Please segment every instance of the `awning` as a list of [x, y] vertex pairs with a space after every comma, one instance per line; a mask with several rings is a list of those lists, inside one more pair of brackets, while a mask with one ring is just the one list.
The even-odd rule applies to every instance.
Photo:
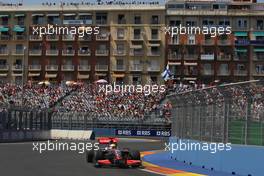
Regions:
[[32, 17], [39, 16], [44, 16], [44, 14], [32, 14]]
[[59, 16], [59, 14], [47, 14], [48, 17], [55, 17]]
[[45, 77], [46, 78], [56, 78], [57, 76], [57, 74], [47, 74], [46, 72]]
[[33, 73], [29, 72], [28, 76], [31, 77], [36, 77], [40, 76], [40, 73]]
[[89, 74], [85, 75], [81, 74], [78, 74], [77, 78], [80, 79], [89, 79]]
[[24, 17], [26, 15], [24, 14], [15, 14], [15, 17]]
[[1, 72], [0, 77], [7, 77], [8, 74], [6, 73], [2, 73]]
[[168, 65], [181, 65], [181, 62], [168, 62]]
[[0, 27], [0, 32], [8, 32], [9, 30], [9, 28], [7, 27]]
[[253, 32], [253, 35], [256, 36], [264, 36], [264, 32], [258, 31], [260, 32]]
[[187, 77], [182, 79], [192, 81], [197, 80], [197, 78], [192, 78], [194, 77], [187, 78]]
[[113, 77], [117, 78], [121, 78], [125, 77], [125, 74], [113, 74]]
[[235, 49], [236, 52], [247, 52], [247, 49]]
[[3, 15], [4, 14], [0, 15], [0, 18], [7, 17], [8, 17], [10, 16], [5, 14]]
[[22, 77], [23, 74], [21, 73], [13, 73], [12, 76], [18, 77]]
[[193, 66], [197, 66], [199, 64], [197, 63], [185, 62], [184, 61], [184, 65]]
[[94, 75], [99, 76], [106, 76], [108, 74], [104, 73], [97, 73]]
[[71, 14], [63, 14], [63, 16], [75, 16], [77, 14], [73, 13], [69, 13]]
[[149, 46], [154, 47], [159, 47], [161, 45], [158, 43], [150, 43]]
[[248, 36], [248, 33], [246, 32], [234, 32], [234, 35], [237, 36]]
[[79, 16], [91, 16], [93, 14], [89, 13], [79, 13]]
[[19, 26], [15, 26], [13, 30], [15, 32], [24, 32], [25, 30], [25, 28]]
[[254, 52], [264, 52], [264, 48], [256, 48], [255, 47]]
[[131, 45], [130, 48], [133, 49], [141, 49], [142, 47], [142, 45]]

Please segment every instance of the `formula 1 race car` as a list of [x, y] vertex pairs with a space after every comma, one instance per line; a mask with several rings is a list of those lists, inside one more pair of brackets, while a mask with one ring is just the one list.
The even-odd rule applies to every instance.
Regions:
[[116, 138], [100, 138], [98, 139], [99, 145], [99, 149], [95, 151], [95, 150], [88, 151], [86, 154], [86, 159], [88, 163], [94, 163], [96, 168], [97, 167], [105, 166], [124, 167], [141, 167], [142, 165], [140, 153], [139, 151], [134, 151], [127, 148], [125, 149], [118, 149], [117, 145], [118, 139]]

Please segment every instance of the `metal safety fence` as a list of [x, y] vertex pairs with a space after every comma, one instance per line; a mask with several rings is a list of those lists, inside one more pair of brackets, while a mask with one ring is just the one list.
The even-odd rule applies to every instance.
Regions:
[[219, 142], [250, 145], [264, 145], [264, 94], [263, 81], [249, 81], [247, 82], [243, 82], [216, 86], [169, 95], [168, 97], [171, 101], [173, 106], [172, 113], [172, 135], [184, 139], [190, 139], [213, 142]]

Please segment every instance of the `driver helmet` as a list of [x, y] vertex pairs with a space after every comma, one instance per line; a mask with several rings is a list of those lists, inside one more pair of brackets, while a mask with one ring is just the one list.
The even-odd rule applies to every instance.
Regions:
[[110, 143], [110, 149], [116, 149], [117, 145], [116, 147], [116, 144], [112, 143], [111, 145]]

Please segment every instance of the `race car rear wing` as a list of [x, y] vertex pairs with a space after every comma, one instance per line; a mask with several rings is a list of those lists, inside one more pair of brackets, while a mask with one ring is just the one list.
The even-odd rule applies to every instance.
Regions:
[[116, 143], [118, 142], [118, 139], [117, 138], [109, 137], [100, 137], [102, 138], [98, 138], [98, 140], [99, 144], [103, 144]]

